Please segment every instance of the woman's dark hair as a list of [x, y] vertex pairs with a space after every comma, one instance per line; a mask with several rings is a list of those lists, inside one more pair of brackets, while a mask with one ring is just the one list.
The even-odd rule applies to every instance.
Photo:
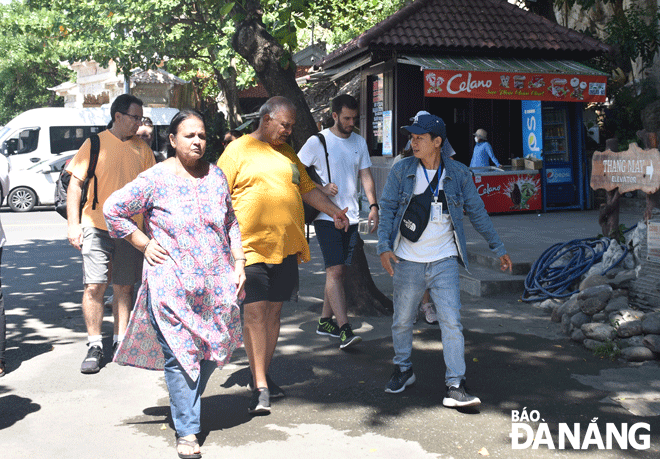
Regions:
[[128, 94], [122, 94], [115, 99], [111, 105], [110, 113], [111, 115], [111, 119], [108, 125], [108, 129], [112, 128], [116, 113], [121, 113], [126, 114], [128, 111], [131, 105], [136, 104], [142, 107], [144, 103], [140, 99], [132, 95]]
[[202, 121], [202, 122], [206, 131], [206, 121], [203, 115], [199, 112], [195, 110], [191, 109], [185, 109], [178, 112], [172, 119], [169, 126], [167, 133], [167, 157], [170, 158], [175, 156], [175, 151], [171, 144], [170, 139], [169, 141], [170, 134], [176, 136], [178, 132], [179, 127], [182, 122], [189, 118], [196, 118]]

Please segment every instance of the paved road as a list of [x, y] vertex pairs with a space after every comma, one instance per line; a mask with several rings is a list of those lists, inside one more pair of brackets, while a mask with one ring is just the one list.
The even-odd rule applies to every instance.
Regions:
[[[547, 316], [510, 296], [487, 299], [463, 297], [469, 386], [485, 402], [477, 409], [459, 411], [442, 408], [442, 376], [444, 372], [439, 330], [421, 323], [417, 325], [413, 358], [418, 382], [400, 396], [382, 392], [391, 371], [390, 319], [381, 317], [353, 318], [353, 324], [365, 341], [353, 352], [340, 352], [332, 341], [314, 334], [324, 277], [317, 242], [312, 240], [313, 261], [301, 267], [301, 301], [285, 305], [281, 338], [271, 374], [287, 391], [289, 397], [275, 402], [271, 416], [251, 418], [247, 415], [247, 360], [240, 349], [230, 365], [213, 375], [203, 399], [203, 452], [205, 458], [397, 458], [528, 458], [586, 457], [593, 458], [659, 458], [660, 436], [660, 371], [657, 364], [632, 365], [600, 359], [563, 337]], [[66, 243], [64, 221], [51, 210], [18, 214], [2, 211], [0, 217], [10, 239], [3, 257], [2, 278], [8, 316], [8, 375], [0, 380], [0, 458], [176, 458], [166, 388], [161, 374], [107, 363], [98, 375], [84, 376], [77, 371], [85, 352], [85, 333], [80, 311], [81, 271], [79, 254]], [[537, 410], [543, 421], [529, 424], [539, 438], [538, 448], [512, 449], [512, 411]], [[645, 427], [636, 423], [647, 423], [650, 431], [647, 450], [623, 449], [597, 449], [600, 438], [606, 448], [606, 428], [640, 427], [632, 439], [644, 446]], [[549, 449], [549, 441], [558, 449], [557, 431], [563, 423], [573, 428], [576, 422], [581, 429], [580, 446], [589, 437], [593, 444], [585, 451]], [[391, 284], [374, 257], [368, 256], [376, 282], [386, 294], [391, 294]], [[601, 435], [586, 436], [594, 419]], [[111, 316], [106, 314], [104, 336], [111, 334]], [[542, 435], [545, 422], [554, 437]]]

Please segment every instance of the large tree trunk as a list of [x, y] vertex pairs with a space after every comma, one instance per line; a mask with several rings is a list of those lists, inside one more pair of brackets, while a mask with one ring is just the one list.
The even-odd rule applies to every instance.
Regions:
[[303, 94], [295, 80], [295, 65], [288, 54], [278, 42], [272, 37], [259, 17], [253, 17], [237, 24], [236, 31], [232, 41], [232, 46], [254, 69], [259, 80], [263, 85], [270, 96], [280, 95], [289, 98], [297, 108], [296, 124], [292, 136], [292, 143], [295, 150], [300, 149], [307, 139], [317, 131], [315, 123]]
[[[296, 121], [292, 136], [293, 149], [299, 150], [308, 138], [318, 131], [303, 94], [295, 80], [295, 66], [288, 54], [266, 29], [260, 18], [258, 2], [254, 2], [252, 14], [236, 25], [236, 32], [232, 40], [232, 46], [254, 69], [260, 81], [266, 89], [270, 96], [284, 96], [292, 100], [297, 108]], [[346, 293], [350, 311], [364, 315], [375, 315], [392, 314], [392, 301], [377, 289], [370, 274], [362, 242], [354, 250], [352, 266], [347, 270]]]
[[[606, 203], [601, 205], [599, 216], [599, 223], [601, 226], [603, 235], [610, 238], [618, 238], [619, 232], [620, 198], [619, 188], [615, 188], [614, 190], [606, 191]], [[606, 149], [614, 152], [618, 152], [618, 139], [614, 138], [606, 140]]]
[[[237, 74], [235, 64], [235, 58], [231, 58], [231, 64], [227, 69], [229, 76], [228, 78], [224, 78], [221, 71], [215, 67], [214, 71], [215, 79], [225, 96], [228, 110], [228, 116], [227, 116], [230, 129], [234, 129], [242, 123], [240, 116], [240, 110], [237, 85], [236, 86]], [[213, 49], [208, 49], [209, 53], [213, 61], [217, 61], [217, 58]]]

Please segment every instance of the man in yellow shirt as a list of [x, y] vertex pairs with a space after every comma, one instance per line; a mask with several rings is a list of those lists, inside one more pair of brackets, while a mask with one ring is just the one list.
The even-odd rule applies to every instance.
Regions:
[[[84, 291], [82, 301], [83, 314], [88, 334], [88, 353], [81, 366], [81, 372], [87, 374], [98, 373], [103, 358], [101, 329], [103, 318], [103, 296], [111, 277], [113, 283], [114, 349], [125, 333], [132, 305], [133, 285], [140, 279], [142, 268], [142, 254], [123, 239], [116, 240], [109, 237], [103, 214], [103, 204], [110, 194], [136, 178], [138, 174], [155, 164], [153, 152], [142, 140], [135, 135], [144, 118], [141, 100], [128, 94], [118, 96], [111, 106], [111, 120], [108, 130], [99, 133], [100, 148], [96, 171], [88, 189], [87, 202], [80, 213], [83, 182], [86, 178], [90, 160], [91, 142], [87, 139], [66, 169], [72, 174], [67, 192], [67, 236], [70, 244], [82, 252], [83, 260], [83, 275]], [[108, 274], [112, 267], [112, 276]]]
[[284, 393], [270, 378], [267, 373], [276, 346], [280, 328], [280, 315], [282, 304], [294, 295], [298, 286], [298, 263], [308, 261], [310, 257], [309, 247], [304, 235], [304, 218], [302, 200], [330, 216], [338, 229], [348, 230], [347, 209], [340, 210], [317, 188], [293, 150], [286, 142], [296, 121], [296, 108], [290, 100], [277, 96], [268, 100], [259, 110], [259, 126], [256, 131], [231, 142], [218, 161], [218, 165], [226, 175], [235, 211], [241, 231], [246, 261], [246, 275], [244, 309], [244, 342], [253, 376], [251, 384], [254, 389], [249, 408], [250, 414], [265, 414], [270, 412], [270, 398], [284, 397]]

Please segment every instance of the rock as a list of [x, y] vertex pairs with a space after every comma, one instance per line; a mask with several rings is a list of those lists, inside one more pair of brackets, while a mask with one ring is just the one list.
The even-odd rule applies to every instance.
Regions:
[[644, 312], [627, 308], [609, 314], [609, 320], [613, 322], [613, 325], [619, 325], [624, 322], [637, 321], [637, 320], [641, 321], [645, 315]]
[[565, 308], [565, 313], [566, 313], [572, 316], [579, 312], [580, 312], [579, 302], [577, 298], [578, 296], [579, 295], [575, 294], [565, 303], [566, 307]]
[[548, 314], [552, 314], [556, 308], [564, 304], [564, 301], [557, 299], [553, 299], [551, 298], [539, 303], [532, 304], [537, 308]]
[[643, 332], [646, 334], [660, 334], [660, 312], [652, 312], [645, 315], [642, 321]]
[[579, 287], [579, 291], [581, 292], [590, 288], [599, 286], [608, 285], [609, 281], [607, 277], [598, 274], [594, 274], [587, 277], [580, 283]]
[[617, 274], [624, 270], [620, 267], [614, 267], [605, 274], [605, 278], [606, 277], [611, 280], [613, 280]]
[[591, 320], [592, 322], [603, 323], [608, 322], [608, 314], [603, 311], [601, 311], [591, 316]]
[[612, 282], [614, 288], [626, 288], [630, 286], [632, 281], [636, 279], [637, 275], [633, 268], [628, 270], [622, 271], [615, 276]]
[[605, 311], [609, 313], [612, 312], [618, 311], [622, 309], [627, 309], [629, 306], [629, 301], [627, 296], [613, 296], [609, 301], [606, 306]]
[[601, 300], [598, 296], [595, 296], [579, 301], [580, 310], [585, 314], [591, 316], [605, 309], [607, 303]]
[[629, 347], [622, 349], [620, 355], [624, 360], [632, 362], [641, 362], [650, 360], [654, 360], [656, 357], [654, 353], [649, 349], [643, 346], [636, 346], [634, 347]]
[[632, 336], [641, 335], [642, 333], [642, 324], [641, 320], [635, 320], [631, 321], [625, 321], [619, 325], [616, 329], [617, 336], [621, 338], [628, 338]]
[[585, 300], [589, 298], [596, 297], [602, 301], [606, 303], [609, 301], [613, 294], [613, 290], [611, 286], [607, 285], [599, 285], [597, 286], [591, 287], [580, 291], [578, 294], [578, 301]]
[[650, 349], [651, 351], [656, 352], [660, 352], [660, 335], [654, 334], [647, 334], [643, 339], [642, 341], [644, 346]]
[[586, 348], [591, 351], [594, 351], [601, 346], [605, 344], [604, 341], [600, 341], [587, 338], [588, 339], [585, 339], [583, 343]]
[[577, 304], [577, 294], [573, 294], [568, 300], [563, 303], [556, 306], [552, 313], [551, 320], [558, 323], [561, 322], [562, 316], [568, 312], [571, 316], [580, 310]]
[[611, 326], [606, 324], [596, 323], [588, 323], [583, 325], [582, 325], [581, 329], [587, 338], [600, 341], [605, 341], [613, 339], [615, 337], [616, 333], [615, 329]]
[[[571, 335], [571, 339], [574, 341], [579, 342], [583, 342], [586, 338], [585, 334], [580, 330], [582, 329], [575, 329]], [[641, 345], [641, 341], [640, 339], [640, 343]]]
[[624, 297], [629, 298], [629, 291], [628, 289], [620, 288], [618, 289], [613, 289], [612, 296], [612, 300], [613, 298]]
[[643, 335], [637, 335], [629, 338], [624, 338], [619, 340], [619, 342], [622, 348], [627, 347], [636, 347], [643, 346]]
[[570, 335], [572, 332], [574, 327], [572, 325], [571, 320], [571, 316], [568, 314], [564, 314], [562, 317], [561, 324], [562, 332], [566, 335]]
[[587, 315], [581, 312], [578, 312], [578, 313], [572, 316], [571, 319], [571, 323], [574, 329], [580, 329], [582, 325], [583, 325], [590, 322], [591, 320], [590, 316]]
[[614, 265], [620, 260], [624, 253], [624, 250], [616, 239], [611, 239], [609, 242], [609, 246], [603, 255], [602, 260], [602, 265], [603, 271]]

